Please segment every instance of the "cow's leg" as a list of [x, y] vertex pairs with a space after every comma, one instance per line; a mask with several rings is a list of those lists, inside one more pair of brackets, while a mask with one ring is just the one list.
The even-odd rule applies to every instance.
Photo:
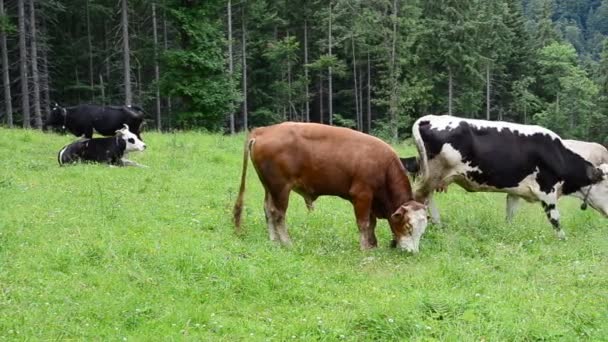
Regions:
[[375, 245], [373, 246], [377, 246], [377, 239], [375, 235], [375, 229], [377, 221], [376, 216], [372, 214], [371, 213], [369, 220], [369, 231], [371, 232], [372, 242]]
[[127, 159], [122, 158], [121, 161], [122, 161], [122, 165], [125, 166], [142, 167], [147, 168], [148, 166], [142, 164], [136, 163], [138, 162], [131, 161]]
[[520, 198], [517, 196], [511, 194], [507, 194], [506, 201], [506, 222], [511, 223], [520, 202]]
[[428, 198], [428, 207], [431, 218], [432, 223], [438, 225], [442, 224], [441, 223], [440, 219], [440, 215], [435, 201], [433, 197], [433, 193], [431, 193]]
[[353, 199], [353, 203], [356, 219], [360, 234], [360, 246], [362, 250], [370, 249], [377, 247], [377, 241], [374, 230], [376, 224], [372, 225], [371, 218], [371, 196], [364, 194], [360, 194]]
[[564, 240], [565, 238], [565, 232], [561, 229], [559, 220], [560, 216], [559, 212], [556, 205], [557, 201], [557, 197], [555, 193], [551, 193], [551, 194], [542, 200], [541, 203], [546, 214], [556, 233], [558, 238]]
[[271, 198], [271, 204], [269, 212], [270, 219], [272, 220], [275, 230], [281, 243], [285, 245], [290, 246], [292, 243], [287, 231], [287, 228], [285, 222], [285, 218], [288, 205], [290, 189], [289, 187], [284, 187], [280, 192], [271, 193], [270, 200]]
[[85, 128], [83, 133], [85, 137], [91, 139], [93, 136], [93, 128], [92, 126], [90, 127]]
[[264, 205], [264, 209], [267, 226], [269, 234], [269, 239], [272, 241], [276, 241], [278, 237], [278, 236], [274, 222], [276, 221], [272, 218], [272, 210], [273, 206], [272, 202], [271, 197], [268, 191], [266, 191], [265, 194]]

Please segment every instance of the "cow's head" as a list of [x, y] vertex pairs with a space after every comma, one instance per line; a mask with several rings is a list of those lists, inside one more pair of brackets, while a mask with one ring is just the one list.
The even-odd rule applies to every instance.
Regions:
[[66, 108], [62, 107], [56, 102], [52, 106], [49, 116], [45, 122], [44, 122], [43, 127], [45, 130], [48, 126], [57, 127], [64, 127], [65, 125], [67, 112]]
[[393, 232], [404, 232], [403, 236], [395, 236], [395, 244], [402, 249], [415, 253], [418, 252], [420, 239], [425, 231], [428, 222], [426, 210], [426, 206], [416, 201], [410, 201], [401, 205], [391, 216], [389, 222], [392, 228]]
[[146, 149], [146, 144], [137, 137], [134, 133], [130, 132], [127, 124], [124, 124], [122, 129], [116, 131], [117, 136], [125, 141], [126, 145], [125, 152], [142, 151]]
[[[576, 193], [576, 197], [581, 198], [586, 203], [606, 217], [608, 217], [608, 164], [601, 164], [596, 170], [601, 173], [601, 180], [598, 182], [590, 186], [584, 187]], [[583, 204], [584, 209], [585, 204]]]

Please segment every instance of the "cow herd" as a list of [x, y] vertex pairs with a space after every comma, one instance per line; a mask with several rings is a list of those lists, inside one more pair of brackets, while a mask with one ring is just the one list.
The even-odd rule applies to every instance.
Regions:
[[[468, 119], [445, 115], [428, 115], [420, 118], [412, 125], [412, 136], [419, 155], [401, 159], [392, 147], [378, 138], [354, 130], [320, 124], [288, 122], [252, 130], [245, 141], [240, 189], [232, 212], [236, 231], [240, 233], [247, 167], [250, 159], [265, 190], [264, 211], [270, 240], [291, 245], [285, 221], [291, 191], [302, 196], [308, 209], [312, 210], [314, 201], [320, 196], [337, 196], [352, 202], [362, 250], [377, 247], [378, 243], [375, 233], [377, 219], [386, 219], [392, 232], [391, 246], [418, 253], [420, 240], [427, 226], [427, 210], [433, 223], [439, 223], [439, 213], [433, 198], [435, 192], [444, 190], [453, 182], [470, 192], [506, 192], [506, 218], [510, 222], [521, 199], [531, 202], [539, 202], [559, 238], [566, 238], [561, 226], [557, 203], [560, 196], [567, 195], [582, 199], [582, 210], [589, 206], [608, 218], [608, 150], [600, 144], [561, 139], [557, 134], [543, 127], [496, 121]], [[80, 138], [61, 149], [57, 157], [60, 165], [81, 162], [97, 162], [120, 166], [142, 166], [125, 158], [129, 152], [145, 150], [146, 146], [141, 139], [140, 132], [145, 112], [138, 106], [106, 106], [84, 105], [66, 108], [55, 105], [44, 126], [68, 131]], [[94, 130], [107, 137], [92, 138]]]
[[[82, 105], [64, 108], [55, 103], [48, 118], [42, 128], [54, 127], [59, 130], [66, 130], [81, 138], [61, 148], [57, 157], [60, 165], [82, 162], [96, 162], [119, 166], [142, 166], [132, 161], [125, 158], [129, 152], [145, 150], [146, 146], [141, 139], [140, 130], [144, 120], [145, 113], [143, 109], [137, 106], [110, 106]], [[94, 130], [102, 135], [111, 137], [97, 138], [92, 138]]]
[[[557, 201], [562, 195], [570, 195], [583, 200], [582, 210], [589, 206], [608, 217], [608, 150], [599, 144], [563, 139], [544, 127], [503, 122], [468, 119], [445, 115], [428, 115], [417, 119], [412, 128], [412, 134], [418, 153], [417, 157], [400, 158], [390, 146], [379, 139], [353, 130], [316, 124], [290, 122], [254, 129], [245, 142], [240, 190], [233, 211], [233, 218], [236, 231], [240, 232], [247, 165], [250, 158], [265, 191], [264, 210], [270, 239], [287, 245], [291, 244], [285, 223], [285, 216], [291, 190], [301, 195], [309, 209], [319, 196], [327, 195], [340, 197], [352, 203], [360, 236], [360, 247], [366, 249], [376, 247], [375, 225], [378, 218], [388, 220], [393, 237], [391, 245], [412, 252], [418, 252], [420, 239], [427, 226], [427, 208], [430, 212], [432, 221], [439, 223], [439, 213], [433, 199], [433, 194], [455, 183], [470, 192], [502, 192], [507, 194], [507, 220], [511, 221], [519, 201], [539, 202], [560, 240], [566, 237], [560, 225]], [[408, 175], [416, 178], [414, 190], [411, 185]]]

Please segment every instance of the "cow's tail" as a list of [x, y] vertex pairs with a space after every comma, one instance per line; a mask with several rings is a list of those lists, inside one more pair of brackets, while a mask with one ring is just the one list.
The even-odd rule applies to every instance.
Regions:
[[428, 121], [428, 118], [422, 117], [413, 123], [412, 132], [413, 136], [415, 145], [419, 155], [419, 176], [416, 180], [415, 192], [414, 196], [416, 200], [420, 200], [420, 197], [425, 198], [428, 196], [427, 189], [425, 189], [426, 184], [428, 184], [429, 173], [428, 166], [428, 159], [424, 142], [421, 136], [420, 129], [420, 123], [423, 121]]
[[254, 143], [255, 143], [255, 139], [248, 136], [245, 142], [244, 150], [243, 155], [243, 162], [241, 180], [239, 191], [236, 202], [233, 209], [233, 222], [235, 227], [235, 231], [238, 235], [242, 232], [241, 227], [241, 221], [245, 189], [246, 181], [246, 176], [249, 156]]

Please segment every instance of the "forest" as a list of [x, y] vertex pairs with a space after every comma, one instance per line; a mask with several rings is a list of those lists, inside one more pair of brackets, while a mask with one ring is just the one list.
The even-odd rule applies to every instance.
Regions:
[[86, 103], [105, 105], [137, 104], [147, 109], [147, 130], [197, 129], [230, 133], [287, 120], [319, 122], [349, 127], [394, 141], [407, 138], [413, 120], [422, 115], [447, 113], [463, 117], [540, 124], [565, 137], [608, 143], [608, 0], [275, 0], [0, 0], [0, 44], [2, 64], [0, 123], [8, 127], [40, 128], [53, 103], [68, 106]]

